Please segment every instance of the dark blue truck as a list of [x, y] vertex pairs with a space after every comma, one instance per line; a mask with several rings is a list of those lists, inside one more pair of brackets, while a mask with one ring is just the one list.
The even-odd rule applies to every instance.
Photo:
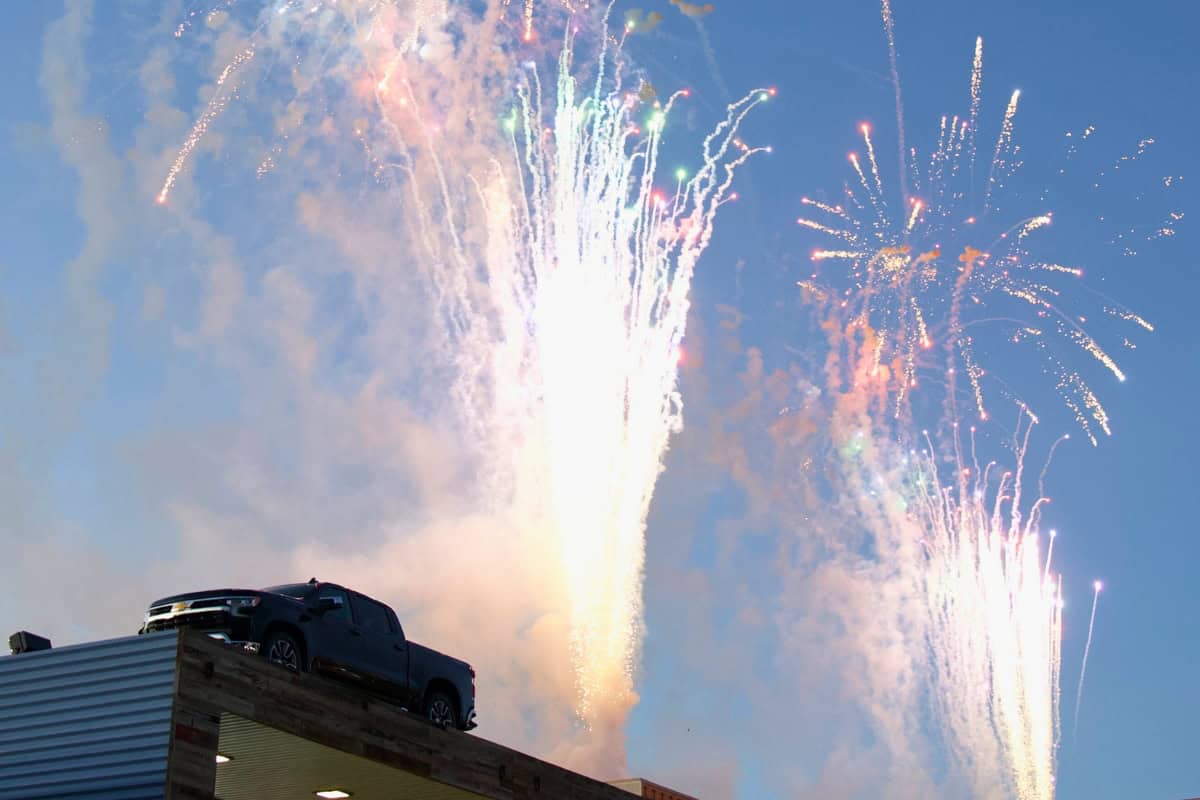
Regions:
[[260, 590], [220, 589], [177, 594], [155, 601], [146, 612], [140, 634], [186, 627], [262, 655], [273, 662], [297, 672], [313, 671], [355, 684], [422, 715], [438, 726], [469, 730], [475, 727], [475, 672], [469, 664], [408, 640], [392, 608], [363, 594], [315, 578], [306, 583], [279, 585]]

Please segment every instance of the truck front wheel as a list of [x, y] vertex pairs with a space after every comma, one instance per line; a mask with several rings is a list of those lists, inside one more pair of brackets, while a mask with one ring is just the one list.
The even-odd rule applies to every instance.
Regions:
[[434, 690], [429, 695], [426, 705], [426, 716], [434, 724], [443, 729], [457, 727], [457, 717], [453, 701], [446, 693], [440, 690]]
[[303, 663], [301, 647], [293, 635], [284, 630], [276, 630], [269, 635], [263, 647], [264, 656], [272, 663], [278, 664], [293, 672], [303, 672]]

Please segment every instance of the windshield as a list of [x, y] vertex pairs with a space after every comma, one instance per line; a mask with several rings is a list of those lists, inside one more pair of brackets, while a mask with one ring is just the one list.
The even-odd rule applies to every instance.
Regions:
[[305, 582], [300, 584], [289, 584], [270, 587], [263, 589], [264, 592], [274, 593], [301, 600], [305, 597], [312, 587]]

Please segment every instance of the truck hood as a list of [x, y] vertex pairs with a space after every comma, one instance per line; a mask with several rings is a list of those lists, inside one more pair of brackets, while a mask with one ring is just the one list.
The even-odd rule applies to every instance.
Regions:
[[219, 589], [203, 590], [177, 594], [161, 598], [152, 602], [149, 607], [154, 607], [195, 600], [222, 597], [247, 597], [262, 596], [270, 594], [275, 597], [283, 597], [258, 590], [235, 588], [223, 588]]

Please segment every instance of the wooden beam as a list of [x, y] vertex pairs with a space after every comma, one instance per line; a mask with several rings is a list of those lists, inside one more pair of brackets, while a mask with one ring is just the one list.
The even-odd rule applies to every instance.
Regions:
[[213, 800], [216, 778], [215, 761], [219, 740], [220, 713], [216, 708], [189, 703], [181, 691], [184, 680], [183, 657], [185, 646], [184, 637], [179, 637], [175, 668], [175, 695], [172, 712], [165, 795], [166, 800]]
[[212, 716], [224, 711], [312, 741], [454, 787], [499, 800], [628, 800], [628, 792], [464, 732], [444, 730], [369, 694], [317, 675], [293, 674], [252, 655], [229, 648], [194, 632], [186, 631], [180, 637], [178, 665], [177, 702], [190, 713]]

